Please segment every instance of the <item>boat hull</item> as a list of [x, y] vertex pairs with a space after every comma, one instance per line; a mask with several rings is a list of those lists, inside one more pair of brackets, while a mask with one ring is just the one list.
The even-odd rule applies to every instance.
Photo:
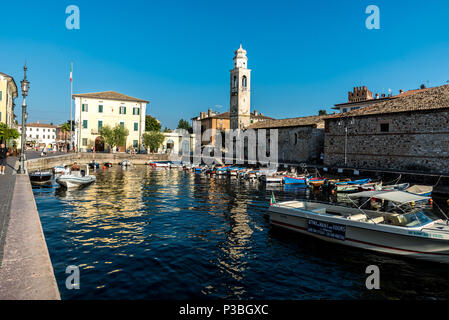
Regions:
[[66, 188], [77, 188], [83, 186], [88, 185], [96, 181], [96, 177], [95, 176], [81, 177], [70, 177], [62, 175], [57, 178], [56, 177], [56, 182], [62, 186]]
[[51, 175], [49, 176], [41, 176], [43, 177], [35, 176], [30, 176], [30, 180], [31, 184], [37, 185], [41, 185], [49, 183], [51, 183], [51, 179], [52, 177]]
[[307, 179], [303, 178], [298, 178], [285, 176], [284, 179], [284, 184], [297, 184], [306, 186], [308, 183], [307, 184]]
[[[276, 227], [287, 229], [317, 238], [321, 240], [334, 243], [378, 252], [403, 256], [423, 260], [444, 263], [449, 263], [449, 239], [439, 239], [426, 237], [424, 232], [420, 232], [412, 230], [408, 231], [410, 233], [392, 233], [380, 229], [375, 229], [377, 225], [373, 224], [374, 228], [366, 228], [366, 223], [362, 223], [355, 221], [338, 221], [344, 219], [320, 218], [308, 215], [292, 215], [283, 213], [281, 209], [270, 209], [270, 223]], [[333, 234], [315, 227], [321, 223], [331, 225], [338, 231], [344, 230], [344, 232], [336, 232]]]

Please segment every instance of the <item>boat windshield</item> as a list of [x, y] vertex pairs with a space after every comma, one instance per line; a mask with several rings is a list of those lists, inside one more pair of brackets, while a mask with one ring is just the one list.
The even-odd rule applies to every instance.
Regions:
[[424, 212], [420, 211], [414, 211], [416, 212], [412, 212], [405, 214], [402, 215], [405, 221], [404, 222], [404, 226], [409, 227], [418, 227], [426, 225], [434, 220], [430, 219]]

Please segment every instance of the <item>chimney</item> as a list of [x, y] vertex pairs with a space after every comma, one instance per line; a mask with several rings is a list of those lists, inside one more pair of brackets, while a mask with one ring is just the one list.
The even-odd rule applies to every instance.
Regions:
[[375, 99], [379, 99], [379, 94], [377, 92], [375, 95]]
[[206, 112], [200, 112], [200, 119], [204, 119], [206, 116]]
[[404, 93], [404, 91], [405, 90], [401, 89], [399, 90], [400, 94]]
[[258, 116], [258, 111], [256, 110], [254, 110], [254, 116]]
[[380, 96], [383, 98], [385, 98], [385, 93], [384, 93]]
[[212, 108], [208, 109], [208, 117], [211, 117], [212, 115], [212, 109], [210, 109]]

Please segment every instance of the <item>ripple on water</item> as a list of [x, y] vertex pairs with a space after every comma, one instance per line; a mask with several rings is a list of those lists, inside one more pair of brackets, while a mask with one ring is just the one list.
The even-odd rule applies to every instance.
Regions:
[[[96, 172], [97, 182], [81, 190], [61, 190], [54, 181], [52, 186], [33, 189], [62, 299], [68, 299], [271, 299], [449, 299], [448, 271], [443, 266], [400, 259], [347, 248], [315, 240], [305, 236], [271, 228], [266, 217], [269, 198], [273, 191], [278, 201], [317, 196], [309, 191], [296, 188], [264, 188], [255, 183], [242, 183], [235, 179], [208, 178], [204, 175], [175, 170], [154, 170], [148, 167], [139, 166], [131, 170], [122, 170], [117, 167]], [[370, 263], [381, 267], [381, 290], [369, 291], [365, 289], [365, 269]], [[65, 290], [66, 268], [69, 264], [80, 266], [81, 290]]]

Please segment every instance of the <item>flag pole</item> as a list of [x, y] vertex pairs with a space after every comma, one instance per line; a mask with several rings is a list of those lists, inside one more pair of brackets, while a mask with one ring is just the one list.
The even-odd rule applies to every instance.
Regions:
[[73, 102], [73, 98], [72, 100], [73, 92], [73, 84], [72, 80], [73, 66], [73, 62], [71, 62], [70, 81], [71, 86], [70, 105], [70, 149], [73, 150], [73, 137], [72, 130], [73, 126], [72, 122], [73, 106], [72, 108]]

